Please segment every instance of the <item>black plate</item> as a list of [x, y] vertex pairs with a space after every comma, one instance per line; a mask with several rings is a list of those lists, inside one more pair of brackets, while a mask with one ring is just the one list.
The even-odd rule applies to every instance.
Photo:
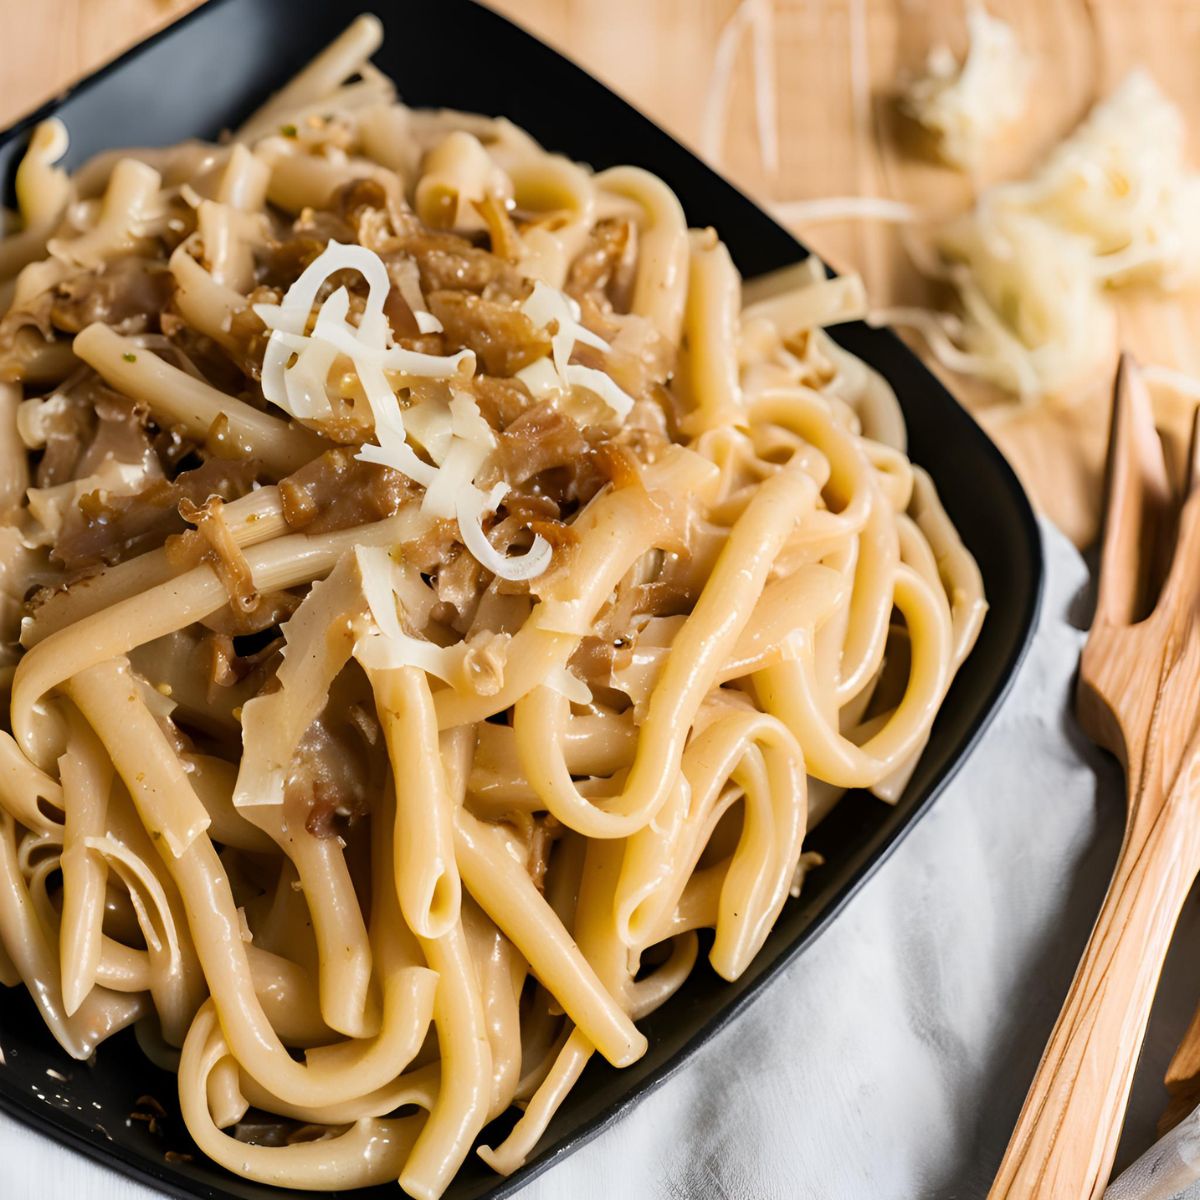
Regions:
[[[508, 116], [551, 148], [598, 167], [636, 163], [657, 172], [677, 191], [691, 224], [717, 227], [743, 274], [748, 277], [801, 260], [807, 252], [790, 234], [661, 130], [577, 67], [501, 17], [467, 0], [379, 0], [333, 4], [323, 0], [212, 0], [209, 4], [137, 48], [0, 137], [0, 179], [10, 179], [28, 129], [35, 120], [57, 112], [71, 129], [70, 166], [113, 146], [167, 144], [234, 126], [361, 11], [376, 11], [389, 32], [377, 60], [409, 103]], [[758, 957], [740, 980], [728, 985], [703, 965], [675, 998], [642, 1023], [651, 1047], [642, 1061], [621, 1072], [595, 1062], [560, 1110], [529, 1164], [506, 1181], [495, 1177], [472, 1155], [447, 1193], [449, 1200], [505, 1196], [598, 1132], [673, 1072], [818, 934], [931, 804], [981, 735], [1006, 691], [1029, 642], [1040, 600], [1042, 569], [1039, 533], [1029, 505], [1012, 471], [975, 423], [894, 335], [855, 323], [836, 330], [837, 340], [882, 373], [896, 389], [908, 423], [911, 457], [931, 472], [947, 509], [981, 568], [991, 609], [977, 646], [954, 682], [910, 786], [894, 808], [859, 793], [847, 797], [808, 842], [827, 862], [810, 876], [800, 899], [789, 903]], [[281, 1191], [239, 1180], [202, 1159], [167, 1162], [165, 1151], [192, 1151], [175, 1106], [173, 1079], [146, 1064], [129, 1033], [102, 1047], [93, 1066], [72, 1062], [52, 1042], [22, 990], [0, 995], [0, 1108], [76, 1149], [179, 1197], [281, 1198]], [[145, 1120], [128, 1120], [143, 1093], [153, 1095], [168, 1111], [152, 1134]], [[369, 1194], [390, 1198], [398, 1194], [392, 1184]]]

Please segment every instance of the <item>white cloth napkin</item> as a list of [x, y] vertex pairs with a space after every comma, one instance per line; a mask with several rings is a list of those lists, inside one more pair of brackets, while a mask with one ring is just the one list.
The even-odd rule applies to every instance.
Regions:
[[[1048, 568], [1047, 592], [1038, 635], [1003, 710], [953, 784], [840, 917], [743, 1015], [635, 1110], [525, 1189], [521, 1200], [873, 1200], [982, 1200], [1097, 911], [1116, 854], [1123, 811], [1122, 781], [1115, 764], [1088, 744], [1069, 714], [1086, 611], [1084, 563], [1064, 538], [1048, 526], [1043, 529]], [[1117, 1167], [1125, 1166], [1150, 1145], [1163, 1103], [1162, 1072], [1200, 994], [1200, 905], [1192, 900], [1182, 922], [1138, 1073]], [[7, 1200], [70, 1197], [74, 1200], [150, 1200], [152, 1193], [0, 1116], [0, 1190]], [[1154, 1189], [1161, 1173], [1144, 1171], [1118, 1200], [1149, 1200], [1178, 1194]], [[1182, 1147], [1180, 1162], [1200, 1155], [1200, 1123]]]

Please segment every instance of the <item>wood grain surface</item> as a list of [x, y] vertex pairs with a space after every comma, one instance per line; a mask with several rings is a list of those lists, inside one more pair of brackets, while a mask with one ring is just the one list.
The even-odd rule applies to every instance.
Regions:
[[[768, 4], [779, 148], [777, 167], [768, 170], [758, 136], [750, 39], [743, 36], [736, 52], [723, 138], [713, 157], [724, 173], [763, 202], [824, 196], [875, 195], [903, 198], [941, 217], [968, 206], [972, 187], [964, 175], [935, 163], [895, 108], [896, 94], [938, 40], [961, 52], [965, 36], [963, 0], [775, 0]], [[1024, 172], [1134, 65], [1146, 65], [1189, 120], [1194, 162], [1200, 155], [1200, 4], [1186, 0], [991, 0], [990, 8], [1010, 21], [1036, 60], [1034, 100], [1019, 127], [984, 165], [983, 182]], [[699, 148], [719, 35], [739, 6], [737, 0], [491, 0], [494, 6], [578, 60], [690, 145]], [[0, 0], [0, 127], [195, 4], [195, 0], [38, 0]], [[1025, 409], [965, 380], [946, 379], [1009, 454], [1042, 507], [1078, 542], [1086, 543], [1095, 531], [1111, 377], [1073, 395]], [[802, 229], [803, 237], [839, 268], [861, 270], [875, 305], [926, 301], [929, 293], [909, 251], [920, 250], [920, 235], [866, 222], [839, 222]], [[1122, 344], [1144, 360], [1200, 374], [1200, 296], [1160, 297], [1126, 292], [1119, 301]], [[1191, 404], [1165, 389], [1155, 394], [1156, 414], [1176, 445], [1184, 445]]]

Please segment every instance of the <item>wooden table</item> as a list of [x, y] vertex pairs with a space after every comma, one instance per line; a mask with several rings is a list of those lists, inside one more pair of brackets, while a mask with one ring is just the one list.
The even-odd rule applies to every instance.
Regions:
[[[964, 177], [915, 152], [893, 103], [902, 81], [920, 66], [933, 40], [945, 40], [958, 51], [965, 41], [962, 0], [775, 0], [763, 6], [771, 20], [779, 149], [777, 169], [767, 169], [756, 126], [749, 38], [742, 38], [732, 73], [725, 136], [714, 149], [717, 165], [746, 190], [766, 202], [852, 194], [895, 196], [945, 214], [969, 205], [972, 190]], [[1037, 60], [1036, 99], [1020, 128], [987, 166], [982, 182], [1026, 170], [1134, 65], [1145, 64], [1188, 118], [1195, 139], [1200, 132], [1200, 3], [1184, 0], [990, 0], [992, 10], [1006, 17]], [[714, 57], [721, 31], [738, 7], [738, 0], [492, 0], [495, 6], [580, 61], [687, 143], [700, 147]], [[196, 0], [41, 0], [34, 20], [26, 0], [0, 0], [0, 126], [133, 42], [194, 6]], [[958, 378], [948, 380], [1008, 452], [1042, 506], [1080, 543], [1094, 533], [1099, 472], [1106, 440], [1107, 378], [1057, 404], [1024, 410]], [[877, 224], [840, 222], [803, 230], [804, 238], [837, 266], [861, 270], [876, 305], [923, 300], [927, 290], [895, 231]], [[1200, 374], [1200, 351], [1191, 332], [1200, 328], [1200, 299], [1125, 294], [1120, 301], [1122, 341], [1145, 359]], [[1185, 428], [1190, 404], [1165, 391], [1155, 398], [1161, 423]]]

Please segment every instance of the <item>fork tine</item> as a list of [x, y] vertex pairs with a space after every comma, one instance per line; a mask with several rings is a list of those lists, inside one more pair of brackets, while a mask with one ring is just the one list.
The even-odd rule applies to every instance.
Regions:
[[1174, 549], [1170, 566], [1157, 607], [1163, 609], [1192, 604], [1200, 597], [1200, 406], [1193, 413], [1187, 464], [1187, 474]]
[[1135, 361], [1127, 354], [1122, 354], [1114, 388], [1100, 576], [1094, 625], [1126, 626], [1136, 620], [1147, 605], [1146, 598], [1154, 526], [1171, 512], [1171, 492], [1161, 443], [1155, 429], [1150, 397]]

